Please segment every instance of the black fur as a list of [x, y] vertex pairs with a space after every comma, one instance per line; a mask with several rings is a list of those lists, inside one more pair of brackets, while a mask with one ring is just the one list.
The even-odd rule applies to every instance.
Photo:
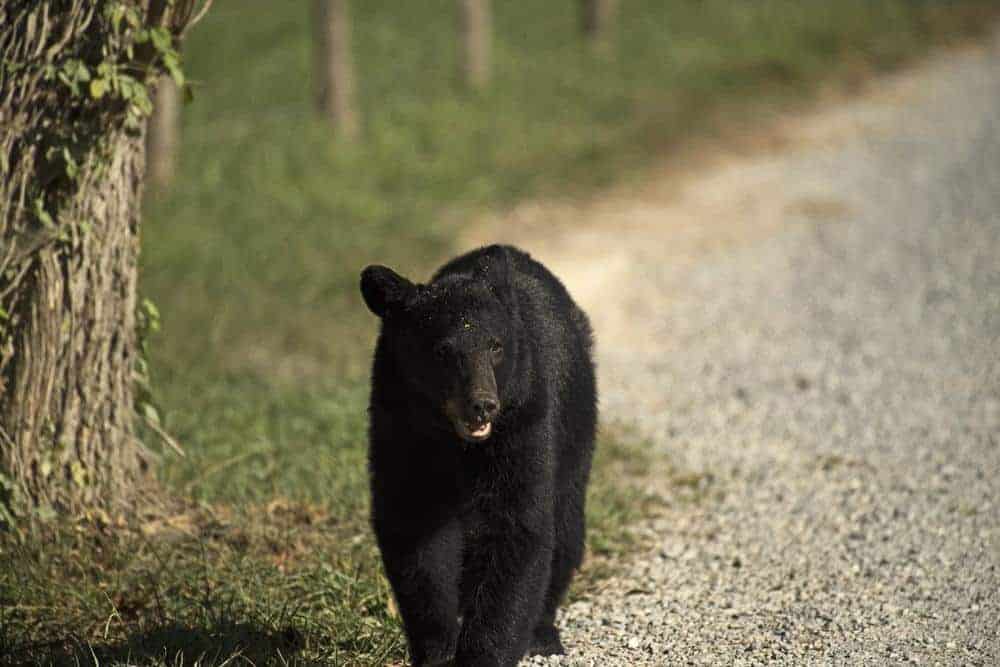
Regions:
[[[585, 492], [593, 453], [596, 418], [596, 392], [589, 323], [557, 278], [527, 254], [508, 246], [489, 246], [461, 256], [442, 267], [427, 285], [414, 284], [384, 267], [369, 267], [362, 273], [361, 290], [368, 307], [383, 319], [373, 364], [370, 410], [370, 463], [373, 524], [385, 569], [398, 601], [414, 664], [514, 665], [529, 651], [548, 655], [564, 651], [554, 621], [556, 609], [583, 554]], [[475, 439], [485, 428], [489, 436]]]

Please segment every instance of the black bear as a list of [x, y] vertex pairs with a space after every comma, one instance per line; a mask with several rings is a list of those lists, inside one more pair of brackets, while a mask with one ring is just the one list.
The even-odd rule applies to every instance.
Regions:
[[368, 266], [361, 274], [361, 291], [368, 308], [382, 320], [372, 369], [369, 458], [373, 525], [385, 570], [400, 609], [414, 665], [514, 665], [527, 653], [550, 655], [564, 652], [554, 621], [556, 610], [583, 555], [585, 494], [594, 446], [597, 409], [590, 323], [557, 278], [529, 255], [513, 247], [494, 245], [462, 255], [440, 268], [428, 284], [415, 284], [384, 266]]

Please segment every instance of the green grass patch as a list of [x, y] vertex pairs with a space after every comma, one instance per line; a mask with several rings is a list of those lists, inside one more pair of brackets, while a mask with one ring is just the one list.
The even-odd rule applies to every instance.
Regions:
[[[353, 146], [336, 142], [311, 113], [308, 3], [219, 1], [185, 43], [187, 73], [196, 86], [194, 104], [185, 108], [180, 170], [172, 190], [150, 201], [143, 230], [142, 288], [162, 312], [162, 331], [151, 341], [153, 382], [165, 425], [188, 452], [183, 458], [166, 453], [158, 470], [181, 507], [120, 522], [114, 516], [51, 526], [22, 541], [12, 534], [0, 537], [0, 661], [145, 664], [304, 663], [371, 665], [403, 660], [404, 644], [367, 524], [365, 403], [369, 360], [376, 324], [356, 293], [359, 270], [368, 263], [387, 263], [420, 279], [455, 249], [453, 240], [462, 223], [487, 207], [504, 207], [533, 194], [579, 194], [626, 177], [689, 136], [713, 131], [712, 118], [806, 98], [827, 82], [849, 82], [923, 53], [934, 43], [983, 31], [997, 10], [994, 2], [763, 0], [758, 2], [623, 0], [610, 54], [592, 54], [578, 40], [575, 0], [495, 2], [495, 80], [484, 94], [466, 94], [457, 83], [454, 1], [352, 3], [363, 135]], [[573, 594], [585, 593], [619, 556], [636, 546], [626, 526], [655, 507], [653, 499], [622, 479], [660, 474], [642, 444], [605, 434], [599, 448], [589, 506], [591, 564], [581, 574]], [[676, 478], [674, 487], [694, 497], [703, 493], [701, 481]]]
[[422, 277], [453, 249], [454, 232], [479, 209], [506, 205], [535, 194], [582, 192], [621, 179], [643, 163], [669, 155], [671, 146], [693, 134], [711, 132], [721, 109], [731, 117], [758, 113], [761, 104], [804, 99], [820, 85], [895, 66], [940, 41], [988, 28], [995, 1], [926, 2], [903, 0], [623, 1], [610, 54], [594, 54], [580, 43], [575, 0], [495, 2], [494, 82], [483, 94], [466, 94], [457, 83], [455, 1], [407, 3], [373, 0], [352, 5], [358, 89], [365, 130], [356, 145], [338, 144], [312, 114], [309, 8], [301, 3], [221, 1], [185, 42], [186, 69], [195, 85], [195, 102], [185, 108], [180, 170], [173, 190], [150, 204], [143, 237], [142, 288], [161, 308], [164, 330], [154, 344], [154, 379], [178, 410], [198, 403], [196, 395], [178, 403], [195, 376], [252, 375], [272, 384], [299, 385], [319, 378], [364, 379], [374, 323], [357, 296], [358, 273], [365, 264], [380, 261]]
[[[9, 535], [0, 542], [0, 658], [19, 664], [207, 664], [300, 664], [381, 665], [405, 660], [405, 641], [367, 520], [367, 487], [355, 447], [339, 451], [329, 435], [319, 446], [332, 450], [325, 456], [289, 449], [252, 449], [253, 460], [201, 472], [226, 476], [228, 491], [210, 499], [152, 511], [131, 521], [100, 515], [70, 525], [53, 523], [24, 541]], [[600, 444], [589, 507], [589, 560], [574, 585], [572, 597], [588, 591], [609, 568], [609, 561], [632, 545], [627, 528], [649, 505], [646, 495], [621, 480], [650, 458], [646, 446], [603, 437]], [[302, 412], [324, 414], [334, 434], [339, 419], [335, 393], [325, 407], [312, 398], [298, 405], [258, 405], [259, 433], [295, 432]], [[177, 477], [176, 483], [215, 486], [190, 463], [190, 477]], [[289, 486], [304, 477], [316, 483], [300, 489]], [[311, 474], [298, 469], [304, 460], [310, 462]]]

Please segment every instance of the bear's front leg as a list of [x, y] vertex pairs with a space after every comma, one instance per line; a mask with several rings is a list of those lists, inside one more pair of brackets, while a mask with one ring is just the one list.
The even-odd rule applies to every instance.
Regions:
[[[550, 513], [538, 511], [513, 517], [507, 516], [497, 520], [466, 557], [468, 598], [463, 606], [464, 621], [458, 643], [455, 664], [461, 667], [513, 667], [527, 652], [535, 625], [541, 613], [549, 578], [553, 546], [553, 536]], [[470, 556], [475, 565], [470, 568]]]
[[427, 535], [390, 530], [387, 526], [376, 526], [376, 531], [386, 573], [394, 592], [409, 644], [412, 662], [416, 666], [445, 665], [453, 658], [459, 630], [458, 617], [459, 580], [461, 565], [462, 536], [458, 522], [441, 525]]

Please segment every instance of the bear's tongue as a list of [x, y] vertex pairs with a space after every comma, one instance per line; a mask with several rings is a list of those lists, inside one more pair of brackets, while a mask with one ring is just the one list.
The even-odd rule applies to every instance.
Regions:
[[487, 422], [479, 427], [475, 429], [470, 429], [470, 434], [474, 437], [480, 438], [485, 437], [491, 432], [492, 425], [491, 422]]

